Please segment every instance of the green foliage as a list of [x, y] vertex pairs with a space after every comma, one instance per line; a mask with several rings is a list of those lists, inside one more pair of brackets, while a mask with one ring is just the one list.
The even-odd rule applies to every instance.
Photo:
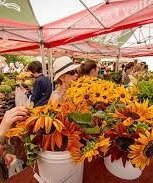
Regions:
[[69, 115], [69, 119], [77, 123], [83, 130], [86, 134], [91, 134], [89, 135], [94, 134], [100, 134], [101, 128], [98, 126], [93, 126], [92, 121], [92, 114], [90, 113], [76, 113], [74, 112]]
[[84, 128], [84, 130], [86, 134], [91, 134], [89, 135], [94, 134], [100, 134], [101, 130], [102, 129], [98, 126], [91, 128]]
[[116, 83], [119, 84], [120, 84], [122, 79], [122, 75], [121, 71], [117, 72], [112, 72], [110, 76], [111, 80]]
[[153, 80], [148, 80], [150, 81], [140, 81], [138, 84], [139, 93], [138, 96], [139, 101], [142, 102], [147, 99], [149, 100], [149, 104], [152, 105], [153, 103]]
[[11, 55], [3, 55], [6, 59], [6, 61], [8, 64], [12, 62], [13, 63], [17, 62], [17, 61], [24, 64], [25, 65], [29, 64], [33, 59], [34, 58], [29, 56], [25, 56]]
[[28, 165], [33, 165], [36, 161], [39, 151], [39, 147], [36, 145], [32, 143], [34, 142], [32, 142], [35, 137], [35, 135], [29, 135], [28, 137], [27, 135], [24, 139], [24, 145], [26, 149], [27, 155], [27, 161]]
[[86, 146], [82, 148], [82, 152], [87, 152], [91, 150], [89, 149], [93, 149], [95, 145], [95, 143], [98, 141], [96, 140], [98, 139], [94, 138], [88, 141], [87, 142]]
[[150, 130], [151, 129], [148, 124], [140, 122], [136, 122], [138, 123], [135, 123], [128, 128], [129, 133], [130, 133], [138, 131], [143, 131]]
[[5, 94], [13, 92], [12, 91], [12, 90], [11, 86], [7, 85], [0, 85], [0, 93], [5, 93]]
[[16, 81], [13, 79], [10, 79], [6, 80], [4, 84], [9, 86], [13, 89], [11, 90], [15, 90], [16, 85]]
[[2, 82], [4, 78], [4, 74], [2, 73], [0, 73], [0, 84]]
[[75, 122], [79, 124], [85, 125], [92, 126], [92, 117], [91, 113], [80, 113], [74, 112], [69, 115], [69, 119], [74, 121]]

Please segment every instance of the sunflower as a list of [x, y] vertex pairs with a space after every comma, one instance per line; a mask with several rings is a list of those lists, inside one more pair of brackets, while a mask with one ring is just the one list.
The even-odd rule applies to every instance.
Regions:
[[81, 141], [81, 137], [79, 136], [81, 136], [81, 132], [79, 131], [74, 131], [74, 132], [69, 134], [68, 138], [68, 142], [67, 149], [70, 153], [72, 157], [72, 159], [76, 162], [81, 162], [81, 156], [82, 158], [81, 150], [82, 146], [83, 148], [83, 144], [79, 141]]
[[150, 161], [153, 156], [153, 130], [150, 131], [152, 132], [146, 131], [145, 134], [139, 134], [140, 138], [137, 139], [136, 143], [130, 146], [130, 151], [129, 156], [128, 156], [131, 161], [132, 164], [136, 167], [141, 169], [142, 171], [148, 164], [149, 166]]
[[27, 133], [27, 132], [26, 128], [20, 127], [16, 127], [18, 128], [13, 128], [9, 129], [6, 135], [6, 137], [10, 138], [15, 137], [23, 138], [21, 137]]
[[136, 96], [138, 95], [139, 91], [138, 87], [135, 85], [133, 86], [128, 87], [128, 90], [131, 95], [131, 97], [132, 95], [134, 99], [137, 100], [137, 97]]
[[109, 138], [105, 138], [104, 136], [100, 136], [98, 139], [94, 139], [90, 141], [88, 141], [86, 146], [83, 148], [82, 149], [82, 155], [80, 161], [84, 161], [87, 157], [88, 159], [89, 162], [93, 160], [92, 159], [93, 157], [98, 155], [102, 153], [105, 154], [107, 152], [110, 145], [110, 141]]
[[60, 132], [56, 129], [55, 130], [55, 131], [49, 134], [44, 134], [43, 136], [42, 143], [41, 145], [42, 149], [46, 150], [50, 150], [54, 151], [55, 150], [70, 150], [72, 153], [74, 150], [75, 147], [75, 150], [80, 148], [76, 148], [81, 146], [78, 145], [81, 145], [80, 140], [81, 136], [80, 138], [81, 133], [78, 128], [76, 124], [69, 122], [71, 121], [66, 120], [64, 121], [63, 122], [64, 126]]
[[76, 81], [72, 83], [71, 87], [67, 90], [65, 98], [72, 101], [75, 105], [79, 105], [83, 102], [84, 104], [85, 102], [90, 106], [95, 103], [99, 102], [110, 103], [112, 102], [112, 98], [113, 90], [114, 89], [116, 85], [114, 83], [96, 78], [88, 77], [83, 77], [81, 78], [80, 78]]
[[37, 133], [41, 131], [41, 132], [45, 133], [44, 132], [48, 134], [54, 132], [55, 128], [58, 132], [61, 132], [64, 126], [62, 122], [56, 118], [56, 116], [60, 110], [56, 108], [55, 107], [54, 109], [55, 105], [48, 104], [48, 105], [36, 107], [36, 108], [31, 109], [31, 113], [29, 117], [25, 122], [26, 128], [28, 129], [32, 129], [30, 130], [34, 132], [32, 133]]
[[153, 115], [153, 109], [152, 105], [150, 108], [148, 105], [148, 101], [144, 101], [143, 103], [139, 103], [137, 102], [129, 104], [129, 105], [124, 108], [122, 108], [117, 111], [112, 116], [116, 118], [122, 119], [123, 120], [123, 124], [126, 126], [130, 126], [131, 125], [136, 121], [146, 122], [150, 124], [152, 124], [153, 122], [152, 123]]
[[105, 131], [105, 136], [110, 138], [110, 140], [111, 144], [109, 149], [106, 154], [106, 156], [112, 155], [111, 156], [111, 161], [117, 160], [121, 158], [122, 158], [123, 166], [125, 166], [127, 159], [128, 161], [129, 146], [132, 144], [134, 144], [136, 136], [134, 133], [129, 134], [128, 131], [128, 129], [121, 123], [117, 125], [112, 129]]
[[131, 103], [132, 97], [132, 96], [128, 90], [123, 86], [121, 86], [117, 87], [115, 90], [114, 88], [114, 93], [113, 98], [119, 99], [118, 100], [122, 103], [127, 104]]
[[51, 134], [43, 135], [42, 144], [42, 149], [45, 150], [50, 150], [54, 151], [55, 150], [55, 146], [60, 149], [62, 146], [63, 141], [62, 136], [62, 134], [56, 130]]

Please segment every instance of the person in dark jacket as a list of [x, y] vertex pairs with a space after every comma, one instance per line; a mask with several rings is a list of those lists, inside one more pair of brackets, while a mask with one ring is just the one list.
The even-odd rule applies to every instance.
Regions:
[[51, 94], [52, 90], [52, 86], [51, 82], [47, 77], [43, 75], [42, 70], [42, 64], [38, 61], [34, 61], [32, 62], [28, 65], [28, 66], [27, 70], [32, 72], [35, 78], [36, 79], [34, 84], [32, 93], [31, 97], [31, 101], [34, 103], [34, 107], [46, 105], [44, 104], [47, 104]]

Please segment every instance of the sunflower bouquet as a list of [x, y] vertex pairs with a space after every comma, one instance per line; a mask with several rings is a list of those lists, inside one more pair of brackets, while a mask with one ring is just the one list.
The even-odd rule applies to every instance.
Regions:
[[43, 106], [30, 109], [30, 113], [27, 119], [21, 123], [16, 124], [14, 128], [10, 129], [7, 135], [9, 138], [16, 136], [23, 139], [27, 153], [27, 157], [30, 164], [34, 162], [37, 158], [38, 153], [43, 150], [52, 151], [69, 151], [72, 157], [75, 162], [82, 162], [87, 158], [90, 162], [93, 157], [102, 156], [111, 156], [112, 161], [122, 158], [123, 164], [125, 166], [127, 160], [130, 160], [134, 166], [143, 169], [149, 162], [153, 154], [152, 147], [152, 142], [153, 106], [149, 106], [147, 101], [138, 104], [136, 95], [132, 95], [136, 92], [134, 88], [130, 88], [128, 89], [121, 85], [118, 85], [112, 82], [90, 77], [82, 77], [72, 83], [71, 87], [67, 90], [63, 101], [60, 105], [54, 104], [50, 104]]
[[80, 142], [81, 136], [81, 132], [77, 125], [72, 122], [71, 124], [67, 118], [67, 120], [62, 118], [60, 114], [60, 109], [56, 108], [49, 104], [47, 105], [30, 109], [30, 113], [27, 119], [24, 121], [15, 125], [15, 127], [10, 129], [7, 134], [7, 137], [10, 138], [16, 136], [22, 139], [23, 139], [25, 147], [27, 154], [27, 159], [29, 164], [33, 164], [36, 160], [37, 156], [39, 152], [44, 150], [53, 151], [61, 151], [80, 148], [82, 145]]
[[104, 131], [105, 137], [110, 138], [110, 147], [106, 154], [106, 156], [111, 156], [111, 161], [117, 160], [121, 158], [122, 158], [123, 166], [125, 166], [126, 162], [130, 160], [134, 167], [140, 168], [142, 170], [147, 166], [145, 165], [149, 165], [150, 160], [153, 156], [153, 128], [152, 130], [153, 124], [153, 106], [149, 106], [148, 101], [144, 101], [143, 103], [137, 103], [139, 102], [132, 103], [126, 106], [116, 109], [114, 113], [111, 114], [111, 117], [116, 119], [117, 123], [113, 125], [112, 125], [110, 129]]
[[135, 100], [129, 90], [127, 89], [122, 85], [117, 85], [114, 83], [110, 81], [102, 80], [101, 79], [84, 76], [84, 77], [79, 78], [78, 80], [73, 82], [71, 86], [67, 91], [66, 93], [65, 100], [71, 101], [75, 106], [77, 106], [81, 105], [82, 109], [83, 108], [81, 104], [84, 104], [84, 108], [88, 106], [90, 108], [100, 103], [104, 105], [104, 106], [108, 106], [114, 102], [116, 101], [119, 103], [128, 104]]
[[[18, 123], [12, 128], [8, 131], [7, 136], [10, 139], [14, 137], [18, 137], [23, 140], [26, 151], [28, 164], [33, 164], [36, 160], [39, 152], [47, 150], [48, 151], [69, 151], [72, 157], [75, 162], [83, 162], [87, 157], [90, 161], [92, 158], [92, 156], [96, 156], [100, 153], [102, 154], [106, 152], [109, 146], [109, 139], [102, 136], [96, 138], [89, 135], [82, 130], [78, 124], [73, 121], [73, 117], [68, 119], [70, 113], [68, 109], [68, 104], [63, 103], [60, 107], [54, 106], [49, 104], [47, 105], [30, 109], [30, 113], [28, 117], [25, 121]], [[85, 120], [81, 118], [83, 124]], [[65, 114], [65, 109], [67, 109]]]
[[[103, 80], [96, 78], [87, 77], [83, 77], [72, 83], [71, 87], [67, 91], [63, 102], [61, 105], [61, 115], [65, 116], [71, 121], [78, 125], [82, 132], [87, 135], [85, 136], [88, 138], [83, 141], [83, 148], [81, 148], [82, 156], [87, 158], [91, 160], [93, 156], [101, 155], [101, 154], [105, 155], [109, 148], [110, 144], [110, 139], [112, 138], [106, 136], [104, 132], [106, 129], [110, 129], [112, 125], [117, 123], [118, 121], [109, 114], [111, 112], [115, 110], [115, 107], [125, 106], [132, 103], [133, 100], [137, 100], [132, 95], [132, 90], [128, 90], [123, 86], [117, 85], [112, 82]], [[99, 147], [99, 139], [105, 139], [106, 144], [105, 145], [105, 150], [101, 151]], [[74, 159], [78, 159], [75, 155], [73, 152]]]

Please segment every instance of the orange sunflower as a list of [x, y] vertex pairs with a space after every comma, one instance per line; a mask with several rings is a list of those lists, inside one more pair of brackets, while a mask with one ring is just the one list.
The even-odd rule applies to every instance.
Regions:
[[57, 110], [52, 107], [53, 106], [47, 105], [46, 106], [42, 106], [34, 108], [31, 111], [31, 116], [26, 120], [25, 124], [28, 129], [31, 128], [33, 129], [33, 133], [38, 133], [36, 132], [44, 130], [46, 134], [50, 133], [53, 129], [54, 127], [57, 131], [61, 132], [64, 126], [61, 120], [56, 119], [56, 117], [58, 109]]
[[152, 105], [150, 108], [148, 105], [148, 101], [144, 101], [143, 103], [139, 103], [137, 102], [129, 104], [129, 105], [124, 108], [122, 108], [117, 111], [112, 116], [116, 118], [122, 119], [123, 120], [123, 124], [126, 126], [130, 126], [131, 125], [136, 121], [145, 122], [151, 124], [153, 124], [153, 120], [152, 122], [153, 116], [153, 109]]
[[141, 169], [142, 171], [148, 164], [149, 166], [150, 161], [153, 156], [153, 130], [150, 131], [152, 132], [146, 131], [145, 134], [140, 133], [139, 136], [141, 137], [137, 139], [136, 143], [130, 146], [130, 151], [129, 156], [128, 156], [131, 161], [132, 164], [136, 167]]

